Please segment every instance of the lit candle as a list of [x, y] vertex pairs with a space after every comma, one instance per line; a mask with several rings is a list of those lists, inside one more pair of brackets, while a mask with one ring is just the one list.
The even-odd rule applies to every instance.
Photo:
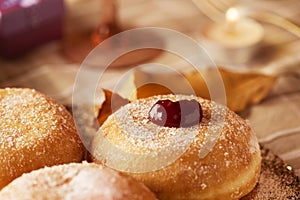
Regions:
[[251, 19], [247, 18], [241, 18], [239, 11], [235, 8], [230, 8], [226, 13], [226, 23], [220, 24], [208, 24], [201, 32], [202, 40], [209, 53], [219, 54], [211, 56], [218, 61], [227, 62], [233, 62], [237, 63], [244, 62], [249, 59], [254, 52], [257, 48], [262, 40], [264, 35], [264, 30], [262, 26], [257, 22]]
[[226, 13], [226, 17], [227, 29], [229, 32], [234, 32], [235, 30], [236, 24], [239, 18], [239, 14], [236, 8], [232, 7], [234, 8], [229, 8]]

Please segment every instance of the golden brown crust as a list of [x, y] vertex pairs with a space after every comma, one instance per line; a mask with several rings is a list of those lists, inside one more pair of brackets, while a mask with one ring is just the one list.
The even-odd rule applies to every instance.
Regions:
[[40, 169], [24, 175], [15, 180], [3, 189], [0, 193], [0, 199], [14, 200], [19, 199], [45, 199], [54, 199], [58, 200], [63, 199], [102, 199], [125, 200], [154, 200], [156, 199], [153, 193], [145, 186], [131, 177], [125, 175], [103, 166], [91, 163], [87, 163], [77, 164], [73, 163], [71, 164], [67, 164]]
[[50, 166], [59, 164], [82, 161], [83, 153], [83, 146], [77, 133], [75, 125], [72, 116], [64, 107], [53, 100], [34, 90], [28, 89], [7, 88], [5, 89], [0, 89], [0, 142], [0, 189], [16, 178], [24, 173], [46, 166]]
[[[139, 173], [132, 171], [127, 173], [146, 184], [150, 189], [156, 193], [159, 199], [216, 199], [222, 197], [222, 199], [237, 199], [249, 193], [254, 187], [258, 179], [261, 163], [261, 158], [258, 143], [255, 134], [243, 119], [228, 109], [212, 102], [201, 98], [181, 95], [163, 95], [138, 100], [123, 107], [108, 118], [100, 129], [108, 140], [113, 144], [124, 151], [132, 152], [133, 161], [136, 153], [143, 154], [155, 151], [169, 142], [173, 134], [187, 134], [193, 131], [197, 131], [196, 137], [192, 141], [189, 147], [176, 161], [162, 169], [154, 171]], [[175, 128], [159, 127], [151, 123], [148, 118], [148, 112], [154, 103], [159, 99], [168, 99], [173, 100], [190, 99], [196, 98], [202, 106], [204, 115], [200, 126], [195, 126], [191, 128]], [[210, 141], [214, 141], [212, 148], [206, 156], [202, 157], [203, 153], [208, 146], [203, 144]], [[98, 135], [93, 141], [93, 153], [97, 158], [98, 148]], [[145, 137], [155, 133], [158, 137], [157, 142], [153, 137], [150, 142]], [[107, 160], [102, 160], [98, 158], [95, 162], [107, 162]], [[115, 164], [122, 166], [121, 162], [115, 159]], [[132, 140], [133, 135], [141, 135]], [[211, 134], [211, 131], [216, 131], [218, 134]], [[181, 147], [174, 145], [175, 150]], [[146, 165], [151, 165], [154, 163], [146, 163]]]

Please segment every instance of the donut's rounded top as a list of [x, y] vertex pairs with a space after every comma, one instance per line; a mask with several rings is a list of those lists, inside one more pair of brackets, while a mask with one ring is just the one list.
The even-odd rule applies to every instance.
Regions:
[[[159, 95], [137, 100], [122, 107], [109, 117], [100, 128], [98, 133], [93, 141], [92, 151], [95, 161], [103, 163], [115, 169], [127, 172], [143, 182], [159, 195], [157, 196], [162, 199], [182, 199], [197, 198], [201, 199], [222, 197], [229, 199], [231, 195], [233, 199], [238, 198], [252, 190], [258, 179], [261, 161], [259, 145], [255, 134], [245, 120], [227, 108], [214, 102], [193, 96], [179, 95]], [[166, 127], [155, 124], [149, 118], [149, 111], [157, 101], [167, 99], [172, 101], [196, 99], [202, 107], [203, 116], [200, 123], [189, 127]]]
[[37, 197], [40, 199], [54, 199], [58, 200], [67, 199], [96, 199], [94, 200], [102, 199], [125, 200], [154, 200], [156, 199], [153, 193], [143, 184], [130, 177], [100, 165], [91, 163], [73, 163], [69, 164], [43, 168], [21, 176], [4, 188], [0, 193], [0, 199], [14, 200], [17, 199], [36, 199]]
[[78, 134], [72, 117], [68, 111], [61, 105], [52, 99], [32, 89], [18, 88], [8, 88], [4, 89], [0, 89], [0, 164], [0, 189], [12, 180], [26, 172], [46, 166], [72, 162], [80, 162], [83, 157], [83, 146]]

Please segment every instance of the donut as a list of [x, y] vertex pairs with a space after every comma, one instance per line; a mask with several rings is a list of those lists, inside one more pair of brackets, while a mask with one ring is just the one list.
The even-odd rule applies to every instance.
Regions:
[[[91, 149], [94, 162], [100, 163], [125, 173], [142, 182], [152, 190], [159, 199], [238, 199], [249, 193], [255, 186], [259, 177], [261, 166], [261, 154], [256, 135], [247, 122], [225, 106], [209, 100], [194, 96], [169, 94], [153, 96], [136, 100], [122, 107], [107, 118], [93, 139]], [[182, 120], [192, 116], [193, 123], [185, 122], [179, 126], [172, 122], [178, 118], [168, 112], [168, 108], [177, 108], [180, 102], [184, 102], [188, 105], [195, 101], [199, 106], [199, 120], [193, 120], [193, 115], [188, 114], [183, 116], [186, 111], [182, 110], [180, 115]], [[159, 101], [163, 105], [171, 106], [165, 109], [169, 115], [162, 125], [154, 120], [152, 112]], [[162, 111], [156, 113], [158, 118], [165, 118]], [[195, 109], [187, 109], [193, 114]]]
[[75, 162], [81, 162], [83, 158], [83, 145], [76, 130], [75, 124], [71, 115], [64, 107], [52, 99], [32, 89], [22, 88], [6, 88], [0, 90], [0, 179], [0, 189], [16, 178], [25, 173], [45, 166], [49, 166], [66, 163]]
[[39, 169], [23, 175], [12, 182], [0, 191], [0, 199], [14, 200], [19, 199], [54, 199], [58, 200], [67, 199], [96, 199], [131, 200], [156, 200], [155, 195], [143, 184], [130, 177], [103, 166], [91, 163], [73, 163], [60, 165]]

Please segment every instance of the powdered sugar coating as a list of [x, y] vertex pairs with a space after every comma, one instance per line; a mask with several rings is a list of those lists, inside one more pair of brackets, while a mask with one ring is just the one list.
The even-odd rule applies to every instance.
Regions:
[[[159, 126], [151, 122], [148, 117], [150, 109], [154, 105], [156, 101], [160, 99], [164, 99], [164, 96], [156, 96], [151, 99], [140, 99], [123, 107], [112, 115], [110, 116], [115, 122], [117, 127], [123, 132], [126, 139], [131, 145], [135, 146], [140, 149], [141, 148], [148, 152], [154, 151], [160, 148], [163, 148], [163, 144], [173, 143], [185, 137], [194, 138], [198, 134], [199, 130], [203, 131], [207, 129], [208, 120], [205, 118], [201, 126], [197, 125], [191, 127], [179, 128], [171, 128], [167, 127]], [[193, 99], [193, 96], [178, 96], [177, 99], [174, 95], [172, 101], [175, 101], [183, 99]], [[130, 150], [126, 144], [119, 144], [123, 145], [124, 149]], [[204, 105], [204, 100], [200, 100]], [[102, 127], [105, 129], [105, 126]]]
[[108, 199], [121, 200], [125, 199], [132, 200], [154, 200], [156, 199], [153, 193], [146, 187], [132, 178], [97, 164], [89, 163], [83, 162], [85, 163], [74, 163], [43, 168], [24, 175], [14, 181], [6, 187], [0, 192], [0, 199], [12, 200], [19, 199], [45, 199], [67, 200], [80, 199]]
[[[134, 173], [134, 171], [127, 171], [136, 178], [142, 181], [149, 187], [158, 194], [160, 199], [175, 199], [173, 198], [191, 199], [200, 194], [205, 198], [205, 196], [216, 195], [226, 196], [235, 199], [240, 197], [251, 191], [258, 179], [261, 159], [259, 150], [255, 134], [246, 122], [236, 114], [225, 107], [208, 100], [193, 96], [177, 95], [161, 95], [137, 100], [123, 107], [110, 116], [100, 129], [100, 131], [111, 144], [127, 153], [131, 153], [131, 157], [129, 156], [124, 160], [114, 154], [107, 155], [107, 158], [98, 160], [107, 164], [114, 164], [122, 167], [124, 162], [131, 160], [137, 160], [137, 154], [147, 154], [152, 152], [157, 153], [157, 158], [161, 160], [159, 150], [168, 145], [173, 145], [170, 154], [182, 151], [180, 155], [171, 162], [163, 161], [168, 164], [158, 170], [141, 173]], [[201, 104], [203, 111], [203, 119], [201, 123], [192, 127], [186, 128], [173, 128], [163, 127], [153, 124], [148, 118], [148, 112], [157, 100], [162, 100], [169, 99], [173, 101], [195, 99]], [[147, 167], [162, 162], [154, 162], [144, 159], [142, 164], [137, 162], [131, 162], [132, 168], [142, 165]], [[178, 138], [184, 137], [183, 143], [180, 142], [176, 143]], [[94, 143], [94, 148], [97, 153], [97, 138]], [[219, 188], [218, 192], [210, 193], [214, 188]], [[101, 149], [102, 152], [108, 149]], [[191, 140], [186, 140], [186, 138], [191, 138]], [[110, 163], [106, 159], [110, 159]]]
[[7, 89], [0, 89], [0, 178], [0, 189], [9, 182], [23, 173], [45, 166], [75, 161], [81, 161], [83, 152], [83, 148], [80, 140], [77, 134], [73, 120], [71, 116], [64, 107], [51, 99], [31, 89], [5, 88]]
[[[117, 128], [121, 130], [124, 135], [126, 142], [123, 141], [119, 144], [121, 148], [130, 151], [129, 147], [133, 146], [140, 150], [144, 149], [144, 152], [151, 152], [164, 147], [168, 143], [173, 144], [181, 138], [188, 137], [196, 141], [200, 139], [195, 137], [200, 131], [201, 135], [201, 140], [207, 144], [212, 143], [217, 140], [225, 140], [227, 135], [236, 134], [234, 135], [244, 134], [250, 128], [245, 123], [241, 124], [240, 120], [235, 121], [236, 115], [234, 114], [225, 107], [220, 105], [198, 97], [182, 95], [169, 95], [167, 96], [155, 96], [150, 98], [140, 99], [123, 107], [111, 116], [110, 117], [116, 124]], [[163, 99], [169, 99], [173, 101], [196, 99], [199, 101], [205, 112], [204, 114], [203, 121], [199, 124], [191, 127], [177, 128], [172, 128], [159, 126], [151, 122], [148, 116], [151, 108], [155, 103], [157, 101]], [[259, 150], [258, 144], [254, 133], [249, 142], [251, 145], [251, 153], [254, 153]], [[222, 132], [223, 126], [227, 128], [227, 132]], [[106, 129], [105, 125], [100, 129]], [[200, 145], [205, 146], [202, 142]], [[212, 147], [204, 147], [210, 149]]]

